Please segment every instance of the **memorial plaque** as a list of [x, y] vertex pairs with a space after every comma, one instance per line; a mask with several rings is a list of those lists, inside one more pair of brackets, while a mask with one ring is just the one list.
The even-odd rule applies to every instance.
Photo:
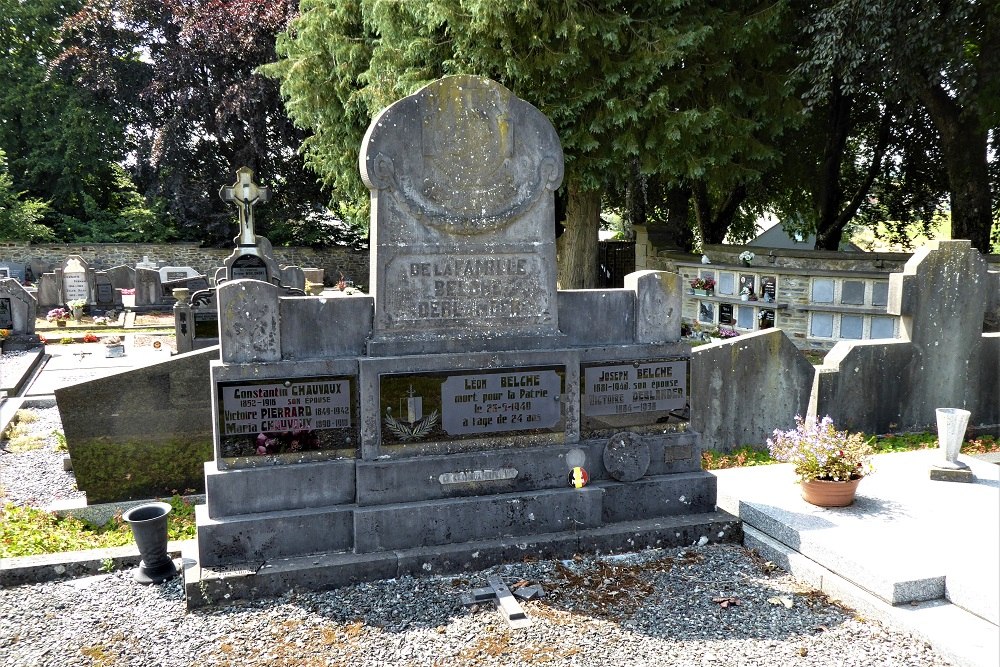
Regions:
[[79, 300], [89, 301], [89, 291], [85, 272], [64, 272], [63, 276], [64, 290], [64, 298], [67, 303], [71, 301], [81, 299]]
[[253, 279], [268, 282], [268, 274], [266, 262], [261, 258], [255, 255], [246, 254], [241, 256], [234, 260], [230, 272], [230, 279], [234, 280], [241, 279]]
[[644, 426], [674, 424], [687, 421], [688, 389], [688, 361], [685, 357], [659, 360], [612, 363], [588, 364], [581, 367], [581, 429], [590, 433], [625, 426]]
[[96, 286], [97, 303], [99, 306], [110, 307], [114, 305], [114, 287], [108, 282], [106, 283], [98, 283]]
[[412, 375], [382, 375], [380, 381], [383, 445], [425, 441], [442, 441], [494, 436], [517, 432], [528, 433], [560, 432], [564, 430], [562, 402], [564, 372], [561, 367], [517, 368], [488, 372], [461, 372]]
[[165, 281], [182, 280], [188, 277], [188, 271], [165, 271], [166, 276]]
[[719, 323], [731, 325], [735, 323], [735, 319], [733, 313], [733, 304], [723, 303], [719, 305]]
[[13, 318], [13, 313], [10, 298], [0, 298], [0, 329], [13, 329], [14, 325]]
[[195, 311], [193, 314], [195, 338], [219, 338], [218, 317], [217, 312], [213, 311]]
[[759, 315], [759, 328], [762, 329], [772, 328], [775, 324], [775, 311], [770, 309], [761, 309]]
[[776, 278], [773, 276], [761, 276], [760, 281], [760, 285], [761, 299], [766, 302], [772, 303], [776, 301]]
[[751, 274], [744, 274], [739, 276], [740, 296], [751, 296], [756, 295], [755, 286], [755, 275]]
[[218, 428], [221, 456], [225, 459], [248, 459], [266, 457], [283, 462], [304, 461], [355, 455], [357, 446], [357, 420], [353, 378], [339, 376], [217, 383], [218, 401]]

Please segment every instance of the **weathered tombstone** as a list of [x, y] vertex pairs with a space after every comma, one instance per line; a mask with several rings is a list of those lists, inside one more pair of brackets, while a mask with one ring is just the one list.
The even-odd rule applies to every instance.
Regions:
[[917, 250], [907, 262], [902, 272], [890, 274], [888, 313], [901, 316], [901, 337], [893, 341], [839, 342], [827, 355], [823, 366], [817, 369], [811, 414], [830, 415], [839, 427], [868, 432], [917, 431], [935, 428], [937, 408], [959, 408], [971, 411], [970, 426], [1000, 423], [1000, 388], [997, 384], [997, 369], [1000, 356], [1000, 335], [982, 332], [988, 295], [999, 287], [1000, 275], [988, 272], [983, 256], [966, 240], [953, 240]]
[[37, 298], [39, 306], [43, 308], [51, 308], [63, 305], [56, 272], [44, 273], [39, 277], [38, 286]]
[[160, 275], [158, 271], [151, 269], [137, 268], [135, 272], [135, 307], [144, 306], [155, 305], [163, 303], [163, 292], [160, 280]]
[[25, 265], [21, 263], [6, 261], [0, 261], [0, 278], [13, 278], [23, 284], [26, 279]]
[[101, 309], [113, 309], [116, 305], [116, 297], [117, 293], [107, 273], [103, 271], [97, 271], [95, 274], [95, 302], [97, 307]]
[[131, 267], [123, 265], [118, 265], [105, 271], [114, 289], [135, 289], [135, 269]]
[[[255, 280], [226, 280], [217, 289], [221, 360], [211, 368], [216, 457], [206, 465], [207, 505], [197, 509], [197, 566], [186, 571], [189, 607], [252, 595], [271, 595], [297, 585], [335, 586], [352, 580], [482, 566], [508, 558], [687, 544], [739, 538], [736, 520], [715, 510], [715, 477], [701, 470], [699, 436], [686, 430], [689, 345], [680, 341], [681, 276], [651, 271], [632, 277], [626, 289], [556, 292], [553, 195], [562, 178], [562, 153], [555, 131], [542, 113], [495, 82], [474, 77], [453, 77], [436, 82], [389, 107], [373, 121], [362, 148], [360, 167], [373, 196], [371, 283], [375, 295], [332, 299], [286, 297], [275, 285]], [[564, 299], [589, 316], [558, 325]], [[249, 565], [282, 558], [281, 571]]]
[[93, 297], [94, 289], [92, 272], [89, 271], [89, 266], [83, 258], [77, 255], [70, 255], [61, 268], [62, 303], [80, 300], [86, 303], [93, 303]]
[[165, 283], [178, 280], [182, 280], [191, 277], [195, 277], [200, 275], [198, 271], [192, 267], [188, 266], [183, 267], [175, 266], [165, 266], [159, 268], [158, 271], [160, 273], [161, 283]]
[[280, 284], [293, 288], [304, 290], [306, 279], [303, 269], [297, 266], [282, 266], [280, 269]]
[[312, 284], [323, 285], [325, 276], [325, 269], [321, 268], [302, 268], [305, 280]]
[[3, 350], [25, 349], [39, 345], [41, 340], [35, 333], [35, 325], [37, 309], [36, 299], [14, 278], [0, 278], [0, 329], [5, 329], [9, 333], [3, 340]]

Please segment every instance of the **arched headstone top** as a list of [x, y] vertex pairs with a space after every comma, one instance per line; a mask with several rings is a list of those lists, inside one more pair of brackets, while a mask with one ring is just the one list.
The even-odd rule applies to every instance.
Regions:
[[509, 347], [518, 337], [557, 336], [554, 193], [563, 179], [563, 154], [552, 123], [537, 109], [494, 81], [474, 76], [452, 76], [434, 82], [383, 110], [370, 124], [359, 155], [360, 171], [372, 194], [370, 291], [375, 295], [374, 335], [368, 346], [371, 353], [413, 354], [449, 350], [451, 345], [482, 350]]
[[373, 192], [391, 191], [408, 213], [425, 224], [451, 234], [477, 234], [502, 228], [518, 219], [544, 195], [558, 189], [563, 177], [563, 157], [557, 134], [548, 119], [540, 111], [495, 81], [475, 76], [452, 76], [436, 81], [383, 110], [371, 123], [362, 146], [359, 165], [364, 181]]

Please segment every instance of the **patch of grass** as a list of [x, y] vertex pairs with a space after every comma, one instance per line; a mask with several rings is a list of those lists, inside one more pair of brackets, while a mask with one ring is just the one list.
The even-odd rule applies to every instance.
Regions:
[[29, 424], [37, 421], [38, 415], [34, 412], [30, 410], [22, 410], [17, 411], [15, 415], [15, 421], [20, 424]]
[[[133, 542], [131, 530], [118, 514], [106, 526], [100, 526], [72, 517], [59, 517], [53, 513], [38, 509], [7, 504], [0, 508], [0, 558], [18, 557], [60, 552], [93, 549], [127, 545]], [[194, 539], [195, 532], [194, 506], [179, 496], [173, 496], [168, 501], [173, 509], [168, 519], [168, 538], [172, 540]]]
[[15, 453], [19, 453], [41, 449], [45, 445], [45, 441], [36, 434], [29, 425], [34, 419], [34, 415], [30, 415], [32, 418], [25, 422], [18, 421], [8, 428], [6, 436], [7, 443], [5, 448], [10, 452]]
[[724, 453], [711, 450], [702, 451], [702, 465], [704, 470], [711, 470], [772, 464], [776, 462], [771, 458], [767, 449], [756, 448], [748, 444], [729, 453]]
[[929, 433], [906, 433], [904, 434], [896, 434], [877, 437], [873, 447], [877, 453], [900, 452], [938, 447], [938, 442], [937, 435]]

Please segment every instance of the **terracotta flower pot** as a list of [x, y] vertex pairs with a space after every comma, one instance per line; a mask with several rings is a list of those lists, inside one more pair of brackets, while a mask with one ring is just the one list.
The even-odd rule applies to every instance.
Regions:
[[854, 501], [857, 487], [861, 480], [860, 478], [847, 481], [812, 480], [801, 482], [801, 494], [804, 500], [812, 504], [822, 507], [843, 507], [851, 505]]

